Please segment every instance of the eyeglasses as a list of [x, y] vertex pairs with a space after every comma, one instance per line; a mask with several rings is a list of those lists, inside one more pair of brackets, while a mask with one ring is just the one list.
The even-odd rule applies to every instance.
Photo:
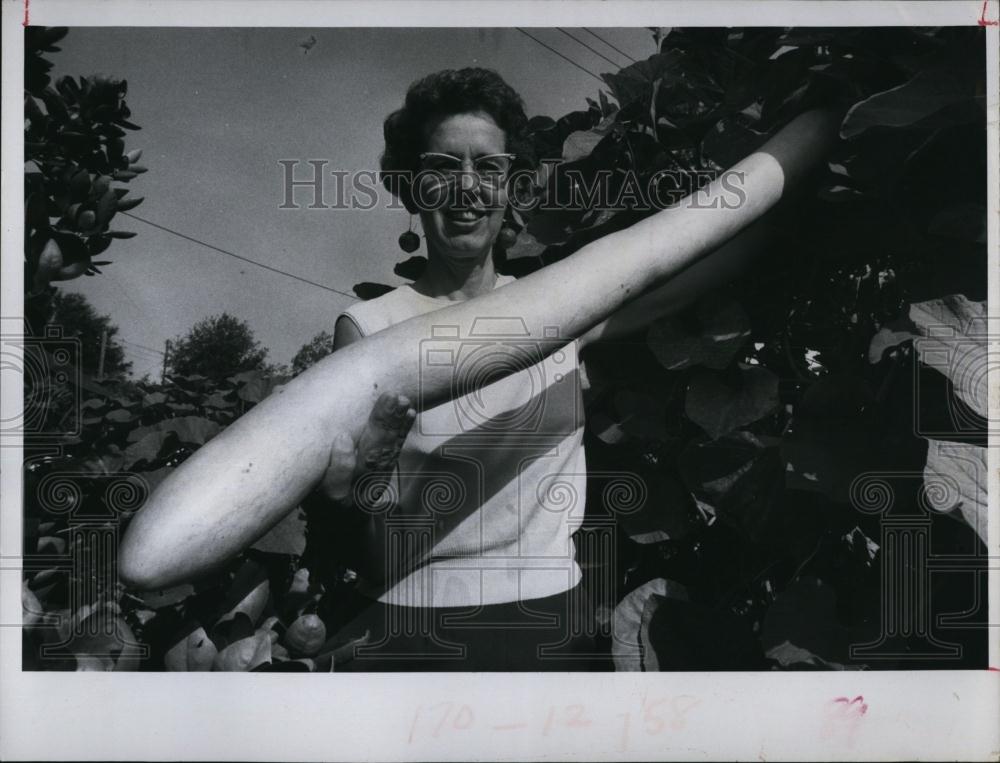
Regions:
[[[480, 156], [473, 160], [471, 172], [476, 175], [480, 184], [490, 187], [499, 187], [509, 175], [516, 155], [507, 153]], [[432, 152], [424, 152], [419, 155], [422, 171], [441, 174], [449, 184], [459, 182], [466, 172], [464, 160], [449, 154]]]

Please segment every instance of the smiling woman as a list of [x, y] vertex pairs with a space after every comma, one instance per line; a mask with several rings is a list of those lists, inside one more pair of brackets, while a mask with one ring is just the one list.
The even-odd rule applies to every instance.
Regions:
[[[337, 322], [336, 351], [201, 448], [163, 483], [131, 524], [121, 547], [121, 576], [140, 589], [165, 586], [214, 569], [258, 538], [316, 489], [335, 502], [354, 538], [370, 608], [360, 617], [376, 642], [351, 663], [354, 669], [563, 670], [583, 667], [591, 653], [589, 615], [570, 536], [583, 517], [586, 473], [582, 442], [579, 353], [637, 304], [647, 321], [656, 317], [648, 298], [625, 305], [719, 247], [778, 202], [788, 184], [824, 155], [834, 138], [837, 119], [827, 112], [809, 112], [793, 120], [761, 149], [735, 166], [746, 200], [737, 208], [713, 202], [724, 190], [717, 180], [682, 203], [596, 241], [563, 260], [518, 280], [498, 276], [491, 257], [502, 232], [508, 196], [497, 176], [533, 160], [522, 139], [526, 121], [520, 99], [496, 73], [478, 68], [432, 74], [410, 88], [404, 107], [386, 119], [385, 177], [416, 177], [392, 186], [412, 214], [420, 213], [428, 248], [428, 266], [417, 282], [347, 310]], [[380, 499], [364, 494], [372, 476], [378, 479]], [[712, 257], [735, 257], [725, 246]]]

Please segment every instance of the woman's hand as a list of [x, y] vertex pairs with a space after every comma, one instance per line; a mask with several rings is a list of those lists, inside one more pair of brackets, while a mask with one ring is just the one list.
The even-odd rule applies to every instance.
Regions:
[[415, 420], [416, 412], [406, 396], [383, 393], [376, 402], [364, 428], [356, 443], [345, 433], [338, 433], [333, 439], [328, 467], [318, 488], [319, 492], [330, 500], [345, 506], [353, 505], [353, 487], [364, 474], [372, 474], [372, 483], [365, 487], [366, 500], [376, 501], [385, 490], [397, 461], [403, 443]]
[[[334, 435], [328, 467], [316, 491], [328, 499], [344, 506], [351, 506], [354, 502], [353, 487], [364, 474], [372, 474], [371, 483], [366, 486], [366, 501], [376, 501], [384, 491], [391, 477], [403, 443], [412, 426], [416, 413], [406, 395], [383, 393], [376, 401], [361, 433], [356, 441], [342, 431]], [[335, 324], [333, 348], [334, 352], [363, 339], [362, 334], [352, 320], [342, 317]]]

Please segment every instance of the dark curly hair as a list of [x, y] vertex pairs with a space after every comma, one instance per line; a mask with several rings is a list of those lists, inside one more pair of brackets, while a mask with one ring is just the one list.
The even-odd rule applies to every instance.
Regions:
[[528, 135], [528, 122], [521, 97], [493, 70], [475, 67], [469, 67], [456, 70], [444, 70], [428, 75], [412, 84], [408, 89], [403, 107], [390, 114], [383, 125], [385, 149], [381, 159], [381, 181], [390, 192], [397, 195], [411, 213], [417, 212], [406, 180], [419, 172], [419, 154], [423, 151], [427, 128], [432, 122], [451, 115], [480, 111], [488, 114], [505, 133], [507, 151], [517, 155], [516, 167], [533, 167], [535, 163], [534, 151]]

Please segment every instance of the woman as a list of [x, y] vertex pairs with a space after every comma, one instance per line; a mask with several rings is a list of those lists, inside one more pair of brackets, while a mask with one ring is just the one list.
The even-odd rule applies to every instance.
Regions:
[[[572, 655], [595, 652], [570, 535], [582, 523], [586, 473], [579, 366], [576, 343], [571, 341], [561, 353], [417, 415], [406, 399], [388, 395], [380, 401], [378, 420], [370, 423], [362, 448], [383, 474], [398, 459], [398, 472], [385, 500], [359, 508], [367, 514], [357, 563], [365, 589], [380, 603], [362, 617], [386, 651], [409, 654], [405, 667], [512, 670], [573, 669]], [[401, 321], [485, 294], [515, 279], [497, 274], [492, 254], [503, 225], [508, 201], [506, 183], [513, 168], [533, 166], [526, 116], [519, 96], [495, 73], [481, 68], [432, 74], [411, 86], [404, 107], [387, 118], [382, 168], [387, 186], [399, 194], [410, 214], [419, 214], [427, 243], [428, 268], [416, 282], [346, 310], [335, 324], [336, 350]], [[425, 363], [433, 352], [454, 353], [451, 362], [476, 364], [487, 375], [494, 355], [473, 336], [448, 336], [421, 351]], [[420, 615], [430, 630], [408, 639], [387, 630], [408, 616], [400, 607], [430, 608]], [[516, 322], [490, 327], [491, 337], [514, 344], [520, 339]], [[547, 484], [578, 497], [571, 505], [544, 501]], [[378, 662], [361, 653], [354, 664], [357, 668], [404, 667], [402, 662]], [[328, 470], [327, 481], [338, 483], [331, 496], [342, 494], [344, 468]], [[366, 480], [354, 469], [356, 492], [364, 504]], [[504, 639], [481, 625], [503, 623]], [[567, 632], [572, 601], [575, 633]], [[414, 182], [391, 183], [398, 177], [415, 178]], [[460, 653], [442, 644], [462, 644]]]
[[[566, 670], [582, 666], [593, 645], [570, 536], [581, 520], [584, 473], [578, 353], [593, 339], [631, 330], [689, 300], [692, 294], [737, 269], [752, 248], [735, 240], [715, 252], [708, 266], [688, 267], [761, 216], [781, 198], [785, 185], [823, 154], [837, 124], [831, 114], [803, 114], [739, 166], [746, 201], [737, 209], [710, 203], [718, 183], [697, 193], [699, 204], [682, 204], [651, 216], [517, 282], [497, 275], [491, 255], [507, 205], [502, 175], [530, 158], [524, 138], [526, 121], [519, 97], [494, 73], [476, 68], [435, 74], [412, 86], [403, 109], [388, 117], [384, 169], [411, 171], [415, 181], [397, 188], [409, 211], [420, 214], [428, 246], [428, 268], [416, 283], [347, 310], [336, 325], [336, 351], [209, 442], [165, 481], [133, 521], [120, 550], [121, 576], [135, 587], [158, 587], [211, 570], [254, 541], [319, 485], [334, 498], [373, 476], [380, 485], [398, 449], [398, 475], [389, 485], [387, 501], [360, 500], [354, 510], [368, 594], [379, 601], [361, 619], [375, 630], [373, 642], [350, 665], [358, 669]], [[546, 490], [557, 482], [569, 484], [579, 500], [555, 506]]]

